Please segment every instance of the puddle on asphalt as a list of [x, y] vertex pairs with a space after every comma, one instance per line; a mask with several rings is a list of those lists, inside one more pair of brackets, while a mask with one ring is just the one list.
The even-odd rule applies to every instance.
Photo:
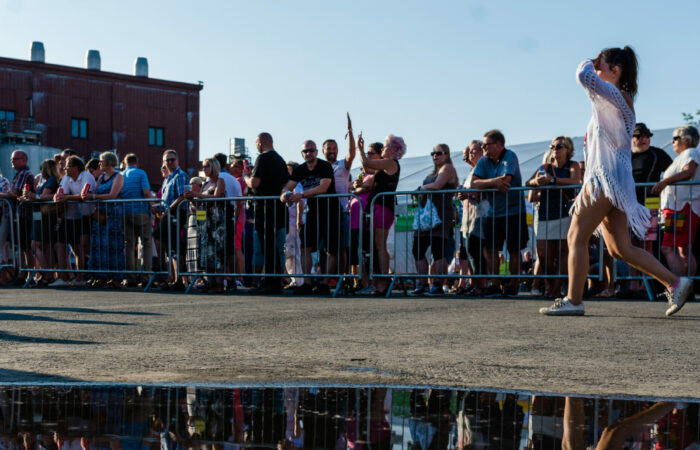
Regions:
[[567, 397], [503, 391], [385, 387], [273, 387], [256, 388], [131, 385], [28, 386], [0, 385], [0, 450], [217, 450], [272, 449], [375, 450], [552, 449], [569, 446], [573, 448], [695, 449], [700, 439], [699, 399], [669, 400], [632, 398]]

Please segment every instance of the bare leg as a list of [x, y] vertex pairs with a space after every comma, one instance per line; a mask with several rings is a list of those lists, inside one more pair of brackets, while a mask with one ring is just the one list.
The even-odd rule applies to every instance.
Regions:
[[628, 224], [626, 214], [619, 210], [614, 208], [609, 213], [603, 221], [603, 236], [613, 257], [621, 259], [637, 269], [655, 278], [668, 288], [675, 284], [678, 280], [678, 276], [675, 275], [665, 267], [655, 258], [643, 249], [633, 246], [629, 237]]
[[565, 400], [563, 423], [562, 450], [585, 450], [584, 440], [585, 420], [584, 406], [582, 398], [566, 397]]
[[[573, 216], [570, 228], [568, 232], [569, 253], [568, 262], [569, 284], [568, 297], [572, 304], [577, 305], [582, 303], [583, 292], [589, 267], [588, 241], [597, 227], [613, 208], [611, 202], [606, 198], [602, 197], [592, 202], [589, 201], [588, 206], [582, 206], [577, 213]], [[588, 195], [584, 190], [580, 195]]]
[[[375, 227], [374, 230], [374, 244], [377, 252], [379, 265], [379, 273], [386, 274], [389, 272], [389, 254], [387, 248], [387, 239], [389, 230]], [[386, 287], [387, 283], [386, 279], [377, 279], [374, 284], [377, 289], [381, 291]]]

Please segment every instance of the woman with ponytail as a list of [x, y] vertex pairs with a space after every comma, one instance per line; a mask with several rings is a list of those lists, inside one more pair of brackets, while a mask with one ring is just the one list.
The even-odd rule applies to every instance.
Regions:
[[612, 256], [623, 260], [633, 267], [654, 277], [666, 287], [669, 306], [665, 315], [670, 316], [681, 308], [692, 289], [692, 280], [674, 275], [648, 252], [632, 245], [629, 235], [629, 228], [642, 239], [649, 224], [650, 212], [636, 201], [631, 164], [631, 139], [635, 124], [633, 100], [637, 93], [637, 58], [631, 47], [604, 49], [595, 59], [582, 62], [577, 69], [577, 80], [584, 88], [592, 104], [593, 114], [587, 129], [587, 146], [585, 154], [585, 172], [582, 189], [576, 198], [571, 213], [573, 217], [568, 234], [569, 255], [568, 260], [569, 284], [567, 297], [556, 299], [552, 306], [539, 309], [541, 313], [547, 315], [584, 315], [582, 296], [589, 265], [588, 256], [588, 241], [597, 228], [602, 235]]

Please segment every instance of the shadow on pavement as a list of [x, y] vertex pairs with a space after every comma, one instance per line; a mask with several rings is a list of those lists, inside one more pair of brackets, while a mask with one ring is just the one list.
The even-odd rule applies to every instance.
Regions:
[[25, 383], [48, 382], [78, 382], [83, 381], [79, 379], [35, 372], [16, 370], [0, 368], [0, 380], [4, 383], [8, 383], [21, 382]]
[[[66, 339], [60, 339], [36, 337], [22, 336], [0, 331], [0, 341], [29, 343], [50, 344], [84, 345], [92, 345], [97, 344], [97, 342]], [[0, 369], [0, 380], [4, 379], [2, 375], [2, 369]]]
[[133, 324], [122, 322], [116, 322], [93, 320], [65, 319], [58, 319], [50, 317], [26, 314], [0, 313], [0, 321], [29, 321], [52, 322], [79, 324], [109, 325], [132, 326]]
[[161, 316], [161, 313], [143, 312], [106, 311], [89, 308], [65, 307], [52, 307], [30, 306], [4, 306], [0, 305], [0, 310], [11, 311], [47, 311], [70, 312], [90, 314], [100, 314], [123, 315], [150, 316]]

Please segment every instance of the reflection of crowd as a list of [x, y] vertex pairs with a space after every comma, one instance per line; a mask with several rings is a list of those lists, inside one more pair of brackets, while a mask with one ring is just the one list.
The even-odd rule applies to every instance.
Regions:
[[269, 388], [261, 389], [173, 387], [33, 387], [4, 386], [0, 390], [0, 449], [44, 450], [213, 449], [241, 450], [251, 448], [357, 450], [404, 448], [420, 450], [595, 448], [604, 449], [638, 448], [675, 449], [694, 448], [699, 439], [698, 403], [679, 403], [541, 396], [530, 397], [513, 393], [441, 389], [336, 388]]

